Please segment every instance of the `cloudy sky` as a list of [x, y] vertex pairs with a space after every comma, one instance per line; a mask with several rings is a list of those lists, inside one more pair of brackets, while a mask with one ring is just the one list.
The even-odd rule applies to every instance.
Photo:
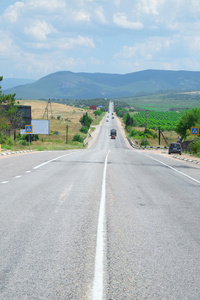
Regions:
[[17, 0], [0, 0], [0, 76], [7, 78], [17, 78], [38, 79], [51, 73], [59, 71], [115, 73], [124, 74], [149, 69], [178, 70], [185, 70], [200, 71], [200, 0], [194, 0]]

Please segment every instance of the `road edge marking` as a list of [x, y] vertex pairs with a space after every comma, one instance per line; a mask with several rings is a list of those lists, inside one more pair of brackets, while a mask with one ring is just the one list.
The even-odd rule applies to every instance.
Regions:
[[159, 160], [154, 158], [151, 156], [146, 154], [147, 157], [151, 158], [151, 159], [156, 161], [162, 164], [176, 172], [194, 181], [199, 184], [200, 184], [200, 181], [184, 173], [169, 165]]
[[79, 150], [75, 152], [71, 152], [63, 155], [50, 160], [43, 163], [35, 167], [33, 167], [33, 169], [37, 169], [49, 163], [57, 160], [66, 156], [68, 156], [76, 153], [82, 150]]

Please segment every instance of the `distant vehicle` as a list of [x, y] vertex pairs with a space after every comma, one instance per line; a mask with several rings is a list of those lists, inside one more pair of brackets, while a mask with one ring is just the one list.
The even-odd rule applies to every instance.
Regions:
[[114, 117], [111, 118], [114, 119]]
[[110, 136], [117, 136], [117, 130], [115, 129], [111, 129], [110, 132]]
[[107, 122], [109, 122], [108, 118], [106, 121]]
[[115, 135], [111, 135], [111, 139], [115, 139], [117, 137]]
[[177, 153], [181, 155], [182, 147], [181, 149], [181, 144], [179, 143], [171, 143], [169, 147], [168, 154], [175, 153]]

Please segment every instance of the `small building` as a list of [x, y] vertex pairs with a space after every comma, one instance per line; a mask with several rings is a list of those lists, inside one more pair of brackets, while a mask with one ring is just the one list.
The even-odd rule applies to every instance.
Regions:
[[96, 110], [97, 108], [97, 106], [95, 106], [91, 105], [90, 108], [90, 110]]

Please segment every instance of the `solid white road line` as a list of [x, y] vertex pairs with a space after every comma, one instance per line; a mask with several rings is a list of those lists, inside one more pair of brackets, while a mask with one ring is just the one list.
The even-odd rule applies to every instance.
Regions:
[[108, 157], [110, 150], [109, 150], [107, 154], [105, 159], [103, 176], [102, 185], [101, 197], [99, 215], [98, 223], [97, 236], [96, 248], [95, 265], [94, 275], [93, 288], [93, 295], [92, 299], [95, 300], [102, 300], [103, 298], [103, 283], [104, 263], [104, 238], [105, 226], [104, 221], [105, 209], [106, 189], [106, 177], [107, 163]]
[[174, 168], [169, 165], [164, 163], [161, 161], [154, 158], [149, 155], [145, 155], [156, 161], [162, 164], [176, 172], [194, 181], [195, 181], [195, 182], [200, 184], [200, 181], [199, 181], [192, 177]]
[[78, 150], [78, 151], [69, 153], [58, 157], [45, 162], [33, 168], [33, 169], [37, 169], [49, 163], [57, 160], [63, 157], [71, 155], [76, 153], [79, 151], [80, 151], [82, 150]]

